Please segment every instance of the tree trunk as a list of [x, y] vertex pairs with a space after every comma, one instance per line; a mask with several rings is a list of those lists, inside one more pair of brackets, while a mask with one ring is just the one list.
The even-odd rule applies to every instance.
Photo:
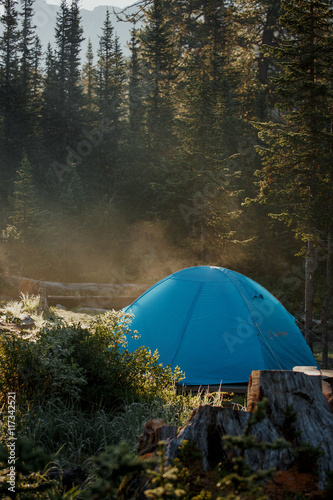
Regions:
[[313, 336], [312, 332], [313, 320], [313, 314], [314, 292], [314, 277], [315, 265], [314, 248], [314, 244], [313, 240], [309, 237], [308, 242], [307, 253], [305, 265], [305, 326], [305, 338], [307, 342], [311, 349], [313, 349]]
[[332, 241], [330, 229], [328, 234], [327, 251], [326, 275], [327, 285], [327, 292], [324, 300], [322, 309], [321, 314], [322, 338], [322, 368], [327, 370], [328, 366], [328, 329], [327, 324], [329, 309], [333, 291], [333, 281], [332, 270], [333, 252]]

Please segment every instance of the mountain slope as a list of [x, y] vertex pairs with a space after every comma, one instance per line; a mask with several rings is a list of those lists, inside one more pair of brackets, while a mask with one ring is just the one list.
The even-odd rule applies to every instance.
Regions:
[[[112, 23], [115, 29], [115, 33], [119, 36], [121, 46], [126, 56], [130, 54], [127, 46], [130, 36], [131, 23], [117, 21], [114, 11], [118, 13], [122, 9], [110, 6], [97, 6], [93, 11], [81, 8], [82, 23], [85, 39], [82, 44], [81, 59], [84, 63], [89, 37], [93, 45], [93, 50], [96, 57], [99, 41], [98, 35], [100, 35], [102, 26], [105, 18], [106, 10], [108, 7], [110, 12]], [[41, 40], [44, 53], [48, 43], [54, 44], [54, 31], [58, 6], [49, 4], [44, 0], [36, 0], [34, 7], [35, 12], [34, 19], [34, 23], [37, 27], [37, 32]], [[129, 14], [133, 9], [133, 7], [128, 9]], [[0, 34], [2, 31], [2, 25], [0, 25]], [[0, 10], [2, 14], [3, 9]], [[18, 5], [18, 11], [20, 9]]]

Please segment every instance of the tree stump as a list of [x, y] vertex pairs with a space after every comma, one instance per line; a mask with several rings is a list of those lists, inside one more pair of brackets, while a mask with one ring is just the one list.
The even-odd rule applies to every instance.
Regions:
[[[215, 407], [207, 405], [195, 409], [186, 425], [180, 429], [175, 437], [166, 432], [169, 438], [166, 444], [166, 455], [170, 462], [177, 457], [179, 448], [184, 440], [192, 442], [202, 455], [202, 468], [206, 471], [214, 467], [220, 462], [226, 463], [238, 453], [225, 449], [222, 437], [226, 435], [238, 436], [244, 433], [256, 404], [264, 398], [268, 398], [267, 418], [252, 426], [250, 433], [260, 443], [272, 442], [279, 438], [291, 442], [291, 446], [308, 445], [322, 450], [323, 455], [315, 458], [310, 462], [311, 470], [318, 473], [319, 480], [318, 485], [323, 490], [327, 479], [327, 472], [333, 469], [333, 416], [328, 403], [322, 392], [321, 377], [307, 375], [297, 371], [254, 371], [251, 376], [248, 391], [248, 411], [235, 410], [231, 408]], [[247, 450], [245, 454], [246, 461], [252, 470], [275, 468], [282, 471], [290, 469], [295, 462], [295, 455], [289, 447], [282, 449], [268, 449], [263, 452], [255, 448]], [[305, 452], [311, 454], [314, 450], [305, 446]], [[151, 443], [159, 440], [150, 438]]]
[[254, 405], [264, 397], [268, 398], [269, 403], [268, 412], [269, 419], [277, 430], [283, 437], [288, 438], [290, 434], [290, 428], [287, 427], [286, 414], [291, 408], [295, 414], [295, 419], [292, 425], [294, 433], [300, 433], [300, 440], [314, 447], [320, 447], [325, 455], [317, 459], [317, 464], [321, 487], [326, 483], [327, 470], [333, 470], [333, 415], [329, 405], [322, 391], [322, 384], [321, 377], [315, 376], [309, 376], [301, 372], [285, 371], [253, 371], [250, 378], [248, 390], [248, 411], [253, 411]]
[[[244, 411], [227, 408], [204, 405], [194, 410], [188, 422], [178, 433], [177, 437], [168, 441], [166, 448], [166, 453], [169, 461], [177, 457], [179, 448], [184, 440], [192, 442], [202, 455], [202, 462], [203, 470], [206, 471], [214, 467], [220, 462], [227, 463], [235, 456], [235, 453], [224, 448], [222, 437], [226, 435], [238, 436], [243, 433], [252, 414]], [[274, 467], [284, 470], [291, 466], [293, 459], [292, 455], [287, 449], [277, 450], [268, 450], [264, 453], [256, 449], [252, 449], [247, 451], [245, 455], [248, 464], [252, 470], [257, 470], [260, 468], [268, 469]], [[251, 433], [261, 442], [271, 442], [281, 437], [280, 433], [276, 430], [268, 418], [259, 424], [254, 425]]]

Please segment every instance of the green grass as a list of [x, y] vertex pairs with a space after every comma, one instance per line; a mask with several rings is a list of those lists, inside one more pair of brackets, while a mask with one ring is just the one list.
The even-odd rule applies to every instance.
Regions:
[[91, 456], [96, 454], [111, 445], [115, 445], [122, 441], [126, 441], [130, 450], [136, 451], [139, 438], [143, 431], [144, 424], [152, 418], [161, 419], [166, 423], [171, 425], [182, 426], [186, 423], [193, 410], [201, 404], [212, 404], [220, 406], [230, 400], [229, 396], [216, 394], [212, 396], [204, 393], [191, 396], [180, 395], [167, 402], [159, 400], [148, 402], [131, 402], [125, 403], [122, 409], [115, 411], [106, 411], [102, 408], [97, 408], [93, 411], [85, 411], [79, 408], [75, 399], [65, 402], [59, 398], [53, 398], [41, 405], [27, 406], [21, 404], [17, 419], [17, 432], [30, 438], [37, 444], [41, 446], [46, 454], [57, 453], [56, 460], [61, 468], [82, 464]]
[[[116, 405], [101, 404], [99, 398], [92, 402], [87, 400], [87, 385], [79, 386], [78, 394], [67, 390], [67, 384], [73, 389], [76, 383], [79, 358], [76, 359], [81, 332], [70, 328], [69, 321], [85, 323], [88, 327], [94, 317], [51, 308], [45, 315], [38, 315], [38, 298], [23, 296], [20, 302], [10, 302], [0, 310], [0, 315], [17, 316], [28, 313], [39, 319], [37, 324], [52, 328], [52, 324], [60, 326], [49, 333], [43, 344], [37, 327], [31, 334], [28, 344], [13, 344], [17, 348], [11, 348], [0, 352], [0, 360], [7, 374], [7, 386], [3, 384], [3, 389], [8, 391], [12, 381], [16, 381], [18, 393], [16, 415], [17, 433], [32, 439], [36, 445], [41, 446], [47, 455], [56, 453], [56, 460], [61, 468], [82, 464], [90, 457], [110, 446], [126, 440], [131, 451], [136, 451], [139, 438], [143, 431], [144, 424], [152, 418], [161, 419], [167, 424], [182, 426], [186, 423], [194, 408], [204, 404], [220, 406], [231, 399], [228, 395], [220, 393], [208, 394], [203, 392], [195, 394], [177, 394], [169, 385], [163, 392], [157, 390], [155, 397], [144, 393], [135, 396], [122, 387], [120, 402], [112, 401]], [[33, 386], [26, 386], [31, 391], [31, 397], [27, 397], [25, 386], [29, 373]], [[153, 369], [148, 372], [153, 384], [155, 377], [160, 377], [159, 370]], [[55, 381], [62, 390], [59, 394], [48, 391]], [[59, 385], [65, 374], [67, 368], [71, 369], [64, 387]], [[51, 363], [45, 373], [45, 365], [41, 362], [44, 358]], [[244, 404], [244, 397], [236, 397], [237, 403]], [[18, 380], [18, 367], [24, 372]], [[50, 381], [45, 381], [45, 376], [50, 376], [51, 367], [52, 375]], [[144, 359], [137, 369], [145, 368]], [[68, 323], [63, 328], [60, 323], [63, 319]], [[14, 335], [18, 338], [24, 334], [19, 332]], [[35, 348], [31, 351], [25, 347], [29, 345]], [[31, 357], [34, 352], [36, 356], [33, 362]], [[101, 391], [105, 399], [105, 388]], [[101, 342], [101, 350], [106, 346]], [[99, 371], [104, 368], [100, 363]], [[36, 350], [39, 344], [41, 350]], [[5, 376], [3, 371], [1, 381]], [[157, 379], [159, 386], [162, 382]], [[5, 355], [12, 356], [5, 359]], [[134, 371], [132, 377], [136, 377]]]

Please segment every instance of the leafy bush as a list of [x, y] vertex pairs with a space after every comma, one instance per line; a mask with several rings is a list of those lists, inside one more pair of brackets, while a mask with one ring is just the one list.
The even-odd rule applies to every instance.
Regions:
[[10, 332], [5, 333], [1, 339], [0, 360], [1, 377], [0, 382], [0, 392], [4, 397], [8, 392], [15, 391], [19, 399], [45, 399], [51, 395], [62, 395], [78, 397], [81, 392], [81, 388], [86, 382], [82, 374], [82, 369], [73, 362], [72, 354], [75, 348], [74, 343], [75, 331], [66, 327], [62, 329], [57, 327], [52, 335], [42, 334], [35, 342], [25, 338], [19, 334], [14, 334]]
[[73, 397], [78, 399], [82, 407], [90, 408], [94, 405], [112, 408], [119, 406], [125, 398], [134, 400], [164, 398], [167, 391], [173, 391], [174, 385], [183, 377], [178, 368], [173, 372], [169, 366], [164, 367], [158, 361], [158, 352], [151, 354], [148, 349], [140, 348], [133, 354], [127, 350], [127, 337], [130, 333], [130, 316], [120, 312], [113, 311], [97, 317], [87, 328], [77, 324], [69, 324], [63, 321], [56, 324], [50, 324], [39, 331], [33, 340], [24, 338], [23, 334], [7, 332], [0, 341], [0, 392], [4, 395], [8, 392], [16, 390], [19, 396], [29, 399], [45, 400], [51, 396], [59, 397], [65, 400]]

